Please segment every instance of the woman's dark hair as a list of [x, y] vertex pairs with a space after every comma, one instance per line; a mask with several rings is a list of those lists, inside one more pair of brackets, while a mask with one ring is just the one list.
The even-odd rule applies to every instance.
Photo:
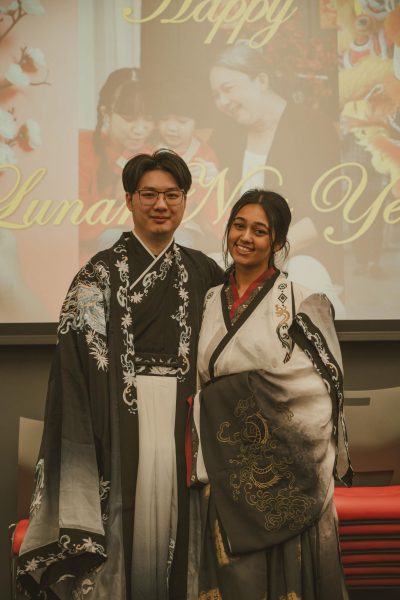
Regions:
[[283, 248], [285, 258], [289, 251], [289, 243], [287, 239], [287, 235], [291, 219], [291, 212], [287, 201], [279, 194], [275, 192], [259, 189], [252, 189], [245, 192], [234, 205], [231, 210], [224, 234], [223, 243], [223, 249], [225, 264], [227, 267], [229, 262], [228, 255], [227, 240], [230, 229], [239, 211], [245, 206], [251, 204], [259, 204], [263, 209], [268, 219], [270, 243], [272, 251], [269, 260], [268, 267], [274, 266], [274, 252], [275, 248]]
[[97, 172], [97, 182], [99, 190], [104, 191], [109, 185], [113, 183], [117, 176], [108, 165], [106, 147], [103, 131], [104, 119], [107, 114], [112, 112], [133, 118], [147, 114], [145, 96], [142, 85], [139, 81], [138, 71], [131, 68], [122, 68], [114, 71], [110, 74], [100, 91], [97, 107], [97, 121], [93, 139], [94, 149], [100, 160]]
[[124, 188], [127, 193], [132, 194], [136, 191], [142, 176], [148, 171], [161, 170], [170, 173], [177, 183], [179, 187], [187, 193], [191, 186], [192, 180], [191, 174], [185, 161], [174, 151], [167, 149], [160, 149], [151, 154], [139, 154], [130, 159], [126, 164], [123, 170], [122, 179]]
[[255, 79], [259, 74], [264, 74], [268, 75], [269, 87], [284, 97], [288, 97], [292, 92], [288, 82], [281, 69], [268, 63], [261, 48], [255, 49], [250, 46], [248, 40], [238, 40], [235, 45], [227, 46], [217, 57], [211, 66], [216, 67], [223, 67], [234, 71], [238, 71], [250, 77], [250, 79]]

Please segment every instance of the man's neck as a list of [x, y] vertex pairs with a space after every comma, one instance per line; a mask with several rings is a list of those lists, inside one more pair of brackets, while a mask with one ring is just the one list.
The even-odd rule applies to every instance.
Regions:
[[173, 238], [172, 237], [167, 240], [163, 238], [164, 239], [157, 240], [144, 238], [143, 236], [139, 235], [137, 231], [133, 230], [134, 235], [149, 253], [156, 257], [164, 251], [170, 244]]

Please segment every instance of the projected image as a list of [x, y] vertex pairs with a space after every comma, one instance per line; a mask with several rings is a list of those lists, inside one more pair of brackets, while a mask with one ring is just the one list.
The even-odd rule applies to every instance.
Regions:
[[279, 264], [294, 280], [331, 298], [338, 319], [399, 319], [400, 269], [400, 0], [352, 0], [267, 3], [255, 13], [251, 3], [222, 0], [212, 3], [147, 0], [76, 0], [56, 8], [50, 0], [19, 1], [0, 5], [0, 163], [0, 242], [7, 251], [1, 258], [8, 265], [1, 277], [1, 299], [14, 281], [18, 297], [32, 298], [29, 302], [0, 303], [0, 322], [56, 321], [62, 299], [74, 273], [95, 253], [107, 247], [133, 225], [121, 181], [122, 170], [130, 156], [164, 147], [173, 149], [187, 161], [194, 181], [187, 199], [185, 218], [176, 236], [178, 243], [199, 249], [223, 264], [221, 241], [229, 209], [244, 190], [260, 186], [284, 194], [292, 210], [289, 258]]
[[[313, 199], [312, 190], [318, 180], [340, 163], [340, 146], [338, 121], [339, 107], [337, 83], [337, 43], [336, 24], [332, 25], [325, 14], [325, 29], [320, 24], [321, 13], [313, 7], [300, 10], [296, 8], [288, 19], [276, 24], [276, 34], [264, 40], [259, 36], [260, 23], [244, 23], [236, 37], [232, 36], [238, 28], [235, 19], [226, 21], [208, 46], [207, 39], [207, 23], [188, 20], [180, 35], [180, 45], [172, 44], [167, 28], [174, 16], [173, 5], [162, 14], [163, 21], [145, 18], [141, 28], [143, 38], [142, 69], [153, 85], [151, 103], [153, 115], [161, 115], [161, 131], [178, 118], [186, 119], [197, 138], [207, 144], [208, 168], [198, 154], [190, 156], [190, 140], [179, 142], [171, 136], [164, 136], [163, 143], [172, 149], [179, 149], [193, 171], [201, 176], [194, 177], [193, 196], [188, 198], [184, 242], [197, 246], [221, 261], [221, 238], [230, 205], [246, 190], [256, 187], [268, 188], [283, 193], [292, 208], [293, 222], [290, 233], [291, 259], [282, 266], [293, 279], [316, 291], [326, 293], [334, 304], [338, 318], [345, 318], [344, 262], [343, 245], [338, 244], [333, 253], [325, 231], [332, 229], [336, 240], [342, 240], [343, 219], [340, 209], [332, 202], [325, 204], [320, 194]], [[152, 44], [146, 45], [146, 40], [158, 39], [156, 61]], [[150, 2], [146, 7], [146, 16], [151, 15], [157, 4]], [[181, 51], [185, 44], [190, 45], [190, 54]], [[174, 99], [166, 89], [177, 91]]]
[[[217, 126], [213, 134], [223, 167], [227, 167], [227, 177], [234, 195], [256, 187], [277, 190], [286, 197], [292, 210], [292, 224], [290, 232], [291, 258], [283, 267], [289, 272], [291, 278], [314, 290], [326, 293], [334, 304], [339, 318], [344, 317], [343, 296], [343, 253], [340, 247], [332, 255], [325, 237], [326, 228], [333, 227], [336, 238], [340, 238], [342, 225], [339, 212], [311, 201], [314, 183], [340, 161], [338, 133], [334, 125], [337, 109], [335, 80], [332, 76], [332, 64], [319, 62], [320, 77], [324, 77], [333, 91], [323, 108], [322, 90], [315, 90], [309, 84], [314, 76], [305, 37], [301, 34], [301, 23], [293, 21], [290, 28], [285, 28], [292, 42], [287, 44], [287, 68], [277, 70], [282, 49], [277, 42], [266, 49], [253, 49], [247, 40], [240, 41], [216, 56], [210, 70], [210, 84], [217, 109], [230, 119], [223, 128]], [[331, 60], [334, 56], [335, 41], [332, 36], [320, 37], [319, 44], [322, 55]], [[293, 54], [298, 52], [299, 43], [304, 51], [294, 65]], [[224, 152], [227, 138], [234, 141]], [[315, 40], [311, 40], [310, 47], [315, 45]], [[298, 28], [293, 31], [293, 22]]]
[[[210, 139], [209, 119], [198, 103], [204, 92], [204, 88], [191, 76], [179, 71], [174, 78], [169, 72], [169, 78], [153, 83], [151, 101], [157, 125], [156, 136], [156, 148], [169, 148], [180, 154], [188, 164], [192, 175], [192, 186], [187, 199], [186, 217], [177, 236], [179, 243], [196, 248], [200, 248], [209, 255], [214, 257], [217, 261], [221, 261], [221, 241], [223, 233], [223, 221], [218, 219], [217, 194], [213, 187], [220, 173], [219, 161]], [[157, 93], [157, 89], [162, 89], [161, 98]]]
[[[150, 136], [155, 128], [154, 120], [149, 111], [147, 94], [140, 80], [139, 70], [131, 68], [121, 68], [111, 72], [100, 90], [96, 110], [96, 126], [94, 130], [81, 130], [79, 134], [79, 198], [84, 204], [86, 211], [85, 222], [79, 226], [80, 259], [82, 264], [98, 251], [111, 245], [118, 238], [122, 231], [130, 226], [127, 217], [130, 211], [125, 211], [125, 195], [121, 181], [122, 170], [129, 158], [135, 154], [153, 152], [155, 148]], [[106, 214], [109, 207], [115, 225], [109, 225]]]
[[15, 2], [0, 2], [0, 323], [37, 322], [52, 322], [57, 321], [61, 300], [78, 265], [78, 244], [77, 227], [71, 219], [70, 209], [76, 204], [78, 195], [76, 138], [77, 126], [76, 67], [78, 50], [73, 42], [76, 37], [77, 17], [75, 3], [59, 3], [20, 0]]
[[[398, 217], [400, 189], [400, 7], [398, 2], [380, 2], [366, 0], [359, 2], [338, 2], [338, 22], [340, 26], [338, 37], [338, 46], [340, 61], [339, 72], [340, 123], [343, 171], [353, 183], [350, 192], [349, 209], [345, 218], [346, 260], [346, 284], [347, 298], [346, 305], [349, 313], [364, 319], [375, 313], [377, 318], [383, 317], [385, 312], [395, 316], [398, 302], [400, 267], [400, 226]], [[383, 312], [379, 310], [381, 291], [385, 289], [386, 300]]]

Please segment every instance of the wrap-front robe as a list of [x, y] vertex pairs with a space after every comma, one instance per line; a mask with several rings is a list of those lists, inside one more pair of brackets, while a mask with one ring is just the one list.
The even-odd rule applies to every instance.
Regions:
[[[207, 295], [200, 337], [198, 366], [202, 389], [193, 399], [186, 442], [189, 485], [207, 484], [201, 490], [202, 529], [199, 580], [199, 599], [250, 600], [338, 600], [347, 598], [340, 561], [336, 514], [332, 499], [336, 466], [339, 425], [345, 426], [342, 416], [343, 393], [341, 357], [328, 298], [290, 282], [283, 274], [275, 273], [254, 290], [232, 319], [229, 284], [212, 289]], [[350, 483], [351, 469], [350, 464], [343, 482]]]
[[202, 253], [171, 243], [158, 257], [154, 256], [134, 234], [127, 233], [110, 249], [97, 254], [79, 272], [72, 283], [62, 308], [58, 330], [58, 341], [50, 376], [43, 438], [38, 461], [28, 529], [20, 551], [17, 576], [19, 586], [33, 598], [102, 600], [140, 598], [144, 600], [186, 599], [189, 501], [185, 480], [184, 438], [187, 410], [186, 398], [193, 390], [198, 336], [204, 297], [208, 289], [222, 280], [220, 268]]

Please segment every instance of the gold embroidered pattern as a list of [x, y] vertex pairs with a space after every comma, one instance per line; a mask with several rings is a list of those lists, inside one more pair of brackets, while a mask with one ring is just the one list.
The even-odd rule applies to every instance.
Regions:
[[278, 337], [281, 342], [283, 348], [286, 349], [286, 352], [283, 363], [287, 363], [290, 359], [292, 351], [292, 346], [288, 332], [288, 325], [290, 317], [290, 314], [286, 305], [287, 297], [286, 293], [287, 291], [287, 283], [281, 283], [277, 288], [281, 290], [278, 299], [281, 305], [275, 304], [275, 313], [277, 317], [281, 317], [277, 327], [277, 333]]
[[[308, 523], [311, 507], [317, 500], [300, 492], [292, 467], [294, 460], [283, 453], [278, 458], [277, 451], [281, 445], [280, 438], [273, 433], [282, 427], [276, 427], [271, 431], [268, 421], [258, 408], [253, 395], [237, 402], [233, 415], [239, 419], [240, 431], [233, 431], [233, 425], [228, 421], [223, 421], [217, 432], [218, 441], [232, 445], [238, 445], [238, 454], [228, 462], [241, 468], [230, 475], [230, 486], [234, 500], [244, 499], [246, 503], [263, 513], [265, 528], [269, 531], [278, 530], [285, 526], [293, 530], [305, 527]], [[292, 412], [286, 406], [278, 411], [288, 423], [293, 417]]]
[[301, 597], [299, 596], [294, 592], [290, 592], [286, 595], [281, 595], [279, 598], [279, 600], [301, 600]]
[[222, 600], [222, 596], [218, 588], [216, 588], [206, 591], [202, 591], [199, 596], [199, 600]]

